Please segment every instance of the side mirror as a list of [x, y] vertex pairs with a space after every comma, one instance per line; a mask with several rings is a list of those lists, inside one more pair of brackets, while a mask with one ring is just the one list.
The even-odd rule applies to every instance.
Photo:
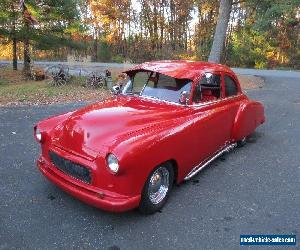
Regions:
[[120, 94], [121, 90], [120, 86], [118, 85], [114, 85], [111, 90], [112, 93], [116, 95]]
[[189, 93], [186, 91], [182, 91], [180, 95], [179, 102], [181, 104], [187, 105], [189, 101]]

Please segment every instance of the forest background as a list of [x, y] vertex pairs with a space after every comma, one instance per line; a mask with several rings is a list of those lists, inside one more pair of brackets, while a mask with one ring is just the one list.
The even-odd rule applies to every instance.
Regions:
[[13, 60], [16, 68], [16, 60], [24, 60], [25, 64], [29, 60], [65, 61], [70, 54], [78, 56], [90, 56], [93, 62], [124, 62], [137, 63], [150, 60], [169, 59], [184, 59], [205, 61], [209, 59], [235, 67], [264, 68], [281, 68], [300, 69], [300, 0], [147, 0], [97, 0], [32, 0], [20, 1], [1, 0], [0, 7], [0, 60]]

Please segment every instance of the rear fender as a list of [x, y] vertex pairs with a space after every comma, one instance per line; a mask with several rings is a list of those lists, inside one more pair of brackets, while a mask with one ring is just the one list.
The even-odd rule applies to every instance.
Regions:
[[241, 104], [235, 118], [232, 133], [232, 138], [234, 141], [238, 141], [254, 132], [256, 128], [260, 125], [265, 122], [264, 109], [263, 105], [261, 103], [254, 101], [248, 100], [248, 101]]

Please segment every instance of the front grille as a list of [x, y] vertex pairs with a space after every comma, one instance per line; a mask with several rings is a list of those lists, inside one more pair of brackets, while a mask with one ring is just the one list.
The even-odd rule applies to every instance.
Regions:
[[63, 172], [68, 175], [72, 177], [82, 181], [86, 183], [91, 183], [91, 175], [89, 170], [85, 167], [79, 164], [78, 164], [66, 159], [51, 151], [49, 151], [49, 156], [51, 160], [55, 167]]

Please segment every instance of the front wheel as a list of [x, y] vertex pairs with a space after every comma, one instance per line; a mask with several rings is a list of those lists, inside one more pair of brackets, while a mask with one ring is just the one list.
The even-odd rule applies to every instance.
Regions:
[[142, 213], [147, 214], [151, 214], [156, 212], [160, 210], [164, 205], [168, 197], [173, 185], [174, 177], [174, 172], [171, 163], [166, 163], [161, 165], [154, 169], [148, 177], [143, 190], [140, 204], [139, 209]]

